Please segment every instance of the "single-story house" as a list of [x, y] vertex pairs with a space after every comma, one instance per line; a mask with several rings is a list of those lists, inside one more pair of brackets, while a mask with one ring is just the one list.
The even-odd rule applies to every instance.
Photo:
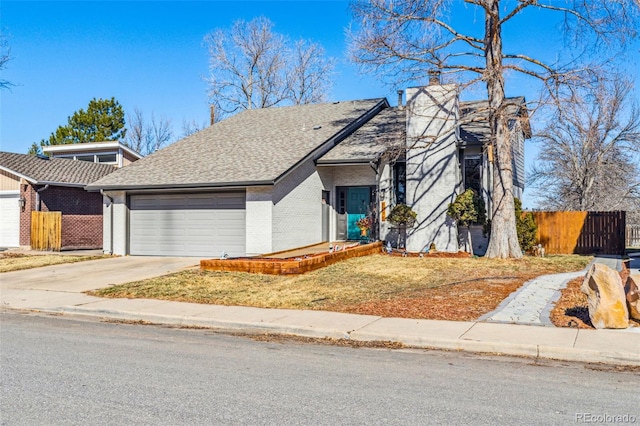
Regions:
[[142, 157], [137, 153], [116, 141], [44, 147], [44, 151], [52, 156], [38, 156], [4, 152], [0, 152], [0, 247], [14, 247], [31, 248], [32, 211], [61, 212], [61, 249], [103, 249], [103, 197], [98, 193], [91, 193], [84, 190], [85, 186], [113, 172], [118, 168]]
[[[389, 240], [395, 231], [384, 219], [396, 203], [407, 203], [418, 215], [416, 225], [407, 232], [406, 249], [420, 252], [434, 242], [439, 251], [458, 251], [457, 227], [446, 216], [447, 205], [466, 187], [474, 187], [488, 197], [491, 166], [486, 119], [479, 119], [486, 102], [460, 103], [456, 86], [436, 83], [426, 87], [411, 88], [406, 91], [406, 104], [391, 108], [386, 98], [249, 110], [230, 117], [88, 185], [86, 190], [104, 193], [104, 251], [115, 254], [210, 257], [259, 255], [329, 241], [362, 239], [354, 222], [367, 214], [375, 219], [374, 236]], [[514, 140], [515, 192], [522, 192], [524, 138], [528, 137], [528, 125], [524, 98], [513, 98], [510, 109], [510, 129]]]

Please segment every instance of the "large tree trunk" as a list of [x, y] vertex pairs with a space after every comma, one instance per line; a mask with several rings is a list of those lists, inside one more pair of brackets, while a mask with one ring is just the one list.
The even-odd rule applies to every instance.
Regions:
[[502, 42], [499, 7], [500, 0], [487, 0], [485, 4], [486, 21], [485, 28], [486, 75], [484, 76], [487, 86], [489, 102], [489, 119], [491, 127], [492, 145], [489, 149], [495, 149], [495, 155], [489, 156], [494, 158], [492, 190], [491, 232], [487, 251], [485, 256], [491, 258], [519, 258], [523, 256], [518, 241], [514, 211], [512, 158], [511, 141], [508, 129], [505, 107], [504, 78], [502, 64]]

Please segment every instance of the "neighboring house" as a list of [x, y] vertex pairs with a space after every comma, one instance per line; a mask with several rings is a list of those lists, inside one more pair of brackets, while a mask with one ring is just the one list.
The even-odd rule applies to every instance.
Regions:
[[[408, 232], [406, 246], [411, 251], [422, 251], [434, 242], [440, 251], [458, 251], [457, 227], [446, 217], [447, 206], [465, 187], [477, 187], [488, 197], [490, 163], [487, 149], [488, 127], [475, 119], [482, 116], [483, 103], [459, 103], [456, 86], [435, 84], [407, 90], [407, 105], [391, 109], [386, 99], [376, 99], [251, 110], [232, 116], [91, 184], [85, 189], [104, 192], [104, 251], [116, 254], [183, 256], [244, 256], [264, 254], [327, 241], [362, 239], [354, 223], [366, 214], [378, 218], [373, 234], [383, 239], [391, 238], [395, 232], [384, 219], [395, 203], [405, 202], [418, 213], [418, 224]], [[523, 141], [529, 134], [523, 98], [512, 100], [510, 128], [515, 142], [516, 192], [522, 192]], [[465, 115], [473, 118], [466, 123]]]
[[141, 158], [142, 155], [118, 141], [105, 141], [103, 142], [98, 142], [42, 146], [42, 149], [45, 154], [53, 158], [64, 158], [81, 161], [112, 165], [121, 168]]
[[61, 158], [0, 152], [0, 247], [20, 247], [29, 248], [31, 244], [31, 227], [32, 211], [58, 211], [62, 213], [61, 242], [63, 249], [94, 249], [103, 247], [102, 195], [98, 193], [90, 193], [84, 190], [85, 186], [115, 171], [114, 165], [104, 164]]

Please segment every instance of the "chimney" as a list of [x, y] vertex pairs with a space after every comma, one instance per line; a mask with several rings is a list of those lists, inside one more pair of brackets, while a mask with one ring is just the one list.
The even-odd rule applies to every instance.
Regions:
[[443, 226], [447, 221], [447, 204], [454, 199], [461, 180], [456, 130], [457, 130], [459, 113], [457, 89], [453, 84], [431, 84], [430, 86], [406, 88], [406, 148], [405, 152], [406, 178], [406, 204], [416, 212], [419, 218], [428, 218], [413, 228], [406, 238], [406, 247], [408, 251], [421, 252], [434, 243], [439, 251], [458, 252], [458, 238], [456, 226]]
[[213, 125], [215, 122], [215, 107], [214, 105], [210, 105], [210, 125]]
[[397, 91], [398, 97], [398, 109], [400, 109], [400, 110], [404, 109], [403, 104], [403, 90], [399, 90]]
[[429, 86], [434, 85], [440, 85], [441, 83], [441, 75], [440, 71], [436, 69], [433, 69], [428, 71], [429, 81]]

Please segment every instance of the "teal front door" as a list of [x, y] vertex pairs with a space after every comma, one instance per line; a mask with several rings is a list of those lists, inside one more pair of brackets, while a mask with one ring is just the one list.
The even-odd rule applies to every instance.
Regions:
[[368, 212], [370, 203], [370, 187], [352, 187], [347, 189], [346, 193], [347, 235], [347, 240], [359, 240], [365, 238], [361, 235], [361, 231], [356, 224], [358, 220], [366, 216]]

